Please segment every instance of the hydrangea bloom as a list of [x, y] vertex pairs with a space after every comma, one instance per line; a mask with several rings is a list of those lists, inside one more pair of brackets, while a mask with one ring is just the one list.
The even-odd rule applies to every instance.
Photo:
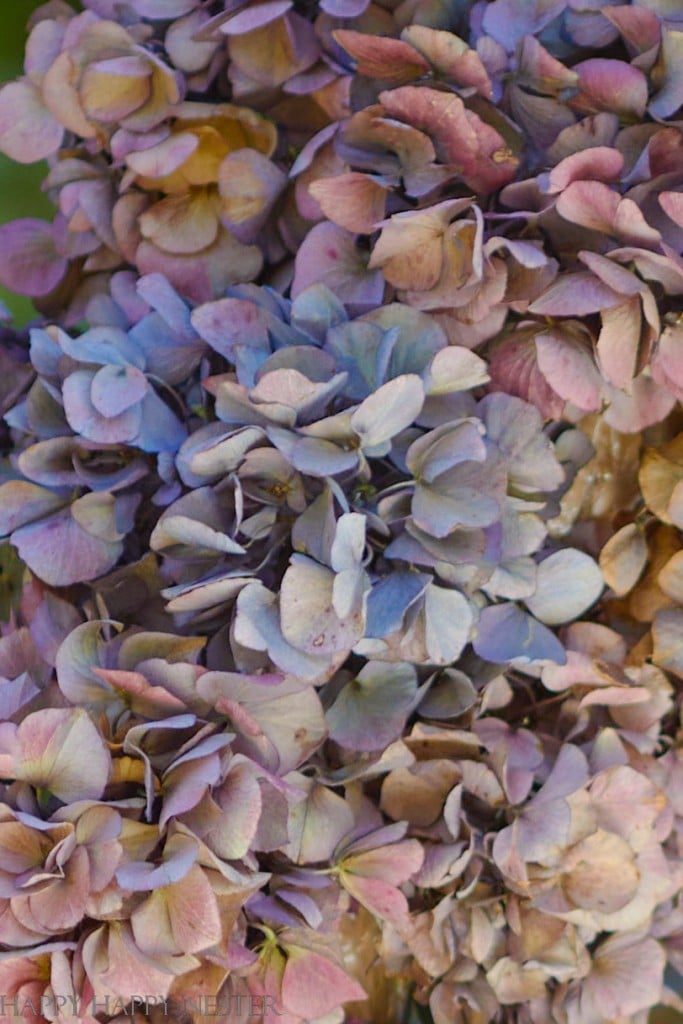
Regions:
[[184, 1024], [222, 1004], [224, 1019], [309, 1024], [379, 1024], [418, 1018], [444, 1024], [643, 1024], [658, 1002], [683, 1008], [665, 969], [682, 972], [680, 755], [683, 600], [683, 436], [680, 423], [683, 266], [681, 17], [663, 0], [601, 6], [571, 0], [377, 4], [362, 0], [201, 4], [198, 0], [84, 0], [80, 14], [65, 0], [50, 0], [32, 16], [23, 78], [0, 89], [0, 150], [23, 164], [48, 159], [45, 190], [56, 206], [52, 223], [29, 217], [0, 226], [0, 282], [35, 299], [40, 314], [24, 332], [2, 314], [0, 527], [4, 622], [0, 637], [0, 990], [37, 1021], [143, 1019], [136, 997], [149, 992]]

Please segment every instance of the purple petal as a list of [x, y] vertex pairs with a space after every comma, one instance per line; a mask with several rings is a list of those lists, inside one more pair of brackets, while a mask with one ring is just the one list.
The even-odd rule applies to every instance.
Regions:
[[23, 164], [34, 163], [51, 155], [59, 149], [64, 132], [63, 126], [56, 121], [44, 105], [38, 88], [29, 79], [6, 84], [0, 91], [0, 150], [11, 159]]
[[495, 40], [505, 47], [508, 52], [513, 52], [521, 39], [526, 35], [536, 35], [565, 9], [566, 0], [529, 0], [521, 5], [513, 0], [497, 0], [486, 7], [482, 23], [483, 30]]
[[473, 641], [473, 648], [479, 656], [494, 663], [503, 663], [520, 657], [530, 661], [548, 660], [561, 664], [566, 663], [566, 655], [563, 646], [551, 631], [511, 602], [487, 607], [481, 612]]
[[96, 410], [106, 417], [114, 417], [125, 411], [142, 399], [147, 391], [149, 386], [143, 373], [134, 366], [115, 366], [109, 365], [101, 368], [94, 376], [91, 387], [91, 401]]
[[31, 217], [10, 222], [0, 227], [0, 251], [2, 255], [0, 266], [0, 283], [10, 290], [22, 295], [37, 297], [50, 293], [59, 283], [67, 269], [67, 260], [56, 252], [53, 225]]
[[36, 576], [52, 586], [68, 586], [74, 583], [90, 580], [101, 576], [114, 566], [123, 550], [123, 544], [119, 541], [102, 540], [85, 530], [73, 517], [70, 509], [65, 509], [44, 520], [24, 526], [14, 532], [12, 539], [22, 559]]
[[367, 258], [355, 245], [354, 236], [342, 228], [329, 222], [324, 222], [313, 227], [300, 246], [295, 261], [295, 273], [291, 294], [295, 298], [305, 289], [316, 283], [325, 283], [335, 295], [345, 303], [363, 306], [375, 306], [381, 303], [384, 290], [384, 281], [381, 271], [368, 271]]
[[91, 398], [91, 390], [95, 374], [90, 371], [81, 370], [73, 373], [65, 380], [63, 387], [64, 408], [67, 419], [72, 429], [91, 441], [110, 443], [124, 443], [132, 441], [139, 431], [142, 415], [139, 403], [118, 415], [107, 417], [101, 414], [95, 407]]

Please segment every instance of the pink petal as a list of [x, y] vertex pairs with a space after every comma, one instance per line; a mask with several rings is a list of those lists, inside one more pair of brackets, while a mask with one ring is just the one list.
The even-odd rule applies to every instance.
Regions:
[[542, 315], [576, 317], [598, 312], [621, 303], [624, 297], [592, 274], [584, 272], [562, 274], [549, 289], [529, 306], [529, 312]]
[[370, 878], [381, 879], [393, 885], [398, 885], [409, 880], [413, 874], [421, 868], [424, 857], [423, 848], [417, 840], [407, 840], [359, 853], [346, 856], [343, 861], [344, 871]]
[[87, 850], [82, 847], [76, 847], [64, 868], [64, 878], [53, 882], [29, 897], [28, 904], [32, 918], [48, 933], [66, 932], [77, 925], [83, 919], [90, 890], [90, 874]]
[[373, 232], [377, 223], [384, 218], [387, 193], [388, 189], [368, 175], [357, 172], [350, 172], [336, 176], [318, 179], [310, 185], [309, 191], [318, 203], [323, 214], [330, 220], [351, 232], [369, 234]]
[[547, 183], [543, 191], [550, 193], [563, 192], [572, 182], [580, 180], [605, 181], [617, 181], [624, 165], [623, 155], [616, 149], [603, 146], [597, 146], [574, 153], [560, 161], [547, 175]]
[[564, 399], [570, 401], [579, 408], [588, 412], [600, 410], [601, 405], [602, 382], [592, 354], [579, 338], [573, 339], [564, 336], [558, 331], [547, 331], [536, 336], [536, 352], [539, 369], [557, 393]]
[[602, 327], [597, 344], [597, 351], [600, 368], [605, 378], [615, 387], [627, 390], [638, 369], [639, 348], [641, 341], [641, 302], [639, 296], [633, 296], [621, 305], [602, 311]]
[[669, 217], [679, 226], [683, 227], [683, 193], [677, 192], [660, 192], [658, 199], [662, 208]]
[[573, 70], [579, 74], [580, 93], [571, 103], [578, 108], [591, 113], [598, 111], [610, 111], [642, 118], [648, 102], [648, 83], [643, 71], [624, 61], [604, 58], [592, 58], [574, 65]]
[[347, 1001], [366, 999], [366, 993], [358, 983], [339, 967], [326, 958], [314, 952], [295, 946], [287, 946], [287, 958], [282, 979], [281, 990], [282, 1003], [285, 1009], [308, 1020], [323, 1016]]
[[372, 913], [396, 926], [405, 925], [408, 919], [409, 909], [406, 897], [397, 887], [381, 879], [371, 878], [344, 871], [341, 876], [342, 883], [349, 893]]

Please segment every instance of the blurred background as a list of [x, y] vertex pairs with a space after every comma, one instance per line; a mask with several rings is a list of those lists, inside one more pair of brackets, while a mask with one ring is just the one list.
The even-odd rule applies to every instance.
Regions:
[[[17, 165], [0, 153], [0, 224], [21, 217], [35, 217], [51, 219], [53, 208], [41, 191], [40, 186], [46, 172], [46, 165], [42, 163], [34, 165]], [[26, 35], [25, 27], [31, 12], [39, 6], [42, 0], [5, 0], [2, 4], [2, 30], [0, 34], [0, 81], [4, 82], [13, 79], [22, 73], [24, 48]], [[18, 324], [23, 325], [35, 315], [31, 300], [16, 296], [0, 287], [0, 297], [13, 313]]]

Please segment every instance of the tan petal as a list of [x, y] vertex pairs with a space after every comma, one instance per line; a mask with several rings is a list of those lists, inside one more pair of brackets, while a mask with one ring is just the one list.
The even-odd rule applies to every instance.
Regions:
[[198, 252], [210, 246], [216, 239], [219, 226], [214, 198], [205, 190], [183, 194], [168, 196], [143, 213], [139, 221], [143, 236], [167, 252], [184, 255]]
[[97, 133], [96, 127], [85, 116], [76, 86], [78, 72], [68, 51], [63, 51], [56, 59], [45, 75], [42, 84], [43, 98], [46, 106], [56, 120], [67, 129], [84, 138], [94, 138]]
[[180, 881], [156, 890], [131, 916], [131, 923], [136, 942], [142, 951], [149, 955], [166, 954], [171, 955], [198, 952], [214, 945], [220, 941], [222, 933], [221, 922], [215, 895], [201, 867], [194, 865]]
[[150, 73], [148, 65], [139, 57], [130, 57], [106, 60], [86, 68], [79, 84], [79, 89], [82, 106], [87, 117], [104, 122], [117, 122], [142, 105], [150, 95]]
[[574, 906], [589, 910], [597, 910], [603, 913], [612, 913], [622, 908], [633, 898], [638, 886], [639, 876], [631, 849], [626, 841], [613, 833], [599, 830], [579, 844], [572, 852], [572, 858], [577, 858], [577, 863], [563, 879], [562, 887], [567, 898]]

